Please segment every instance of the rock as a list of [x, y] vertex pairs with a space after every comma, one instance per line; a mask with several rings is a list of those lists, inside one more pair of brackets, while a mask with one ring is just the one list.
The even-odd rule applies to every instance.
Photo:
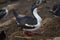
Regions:
[[20, 4], [21, 3], [14, 3], [16, 4], [11, 4], [5, 7], [10, 11], [11, 10], [15, 10], [19, 8]]
[[60, 37], [56, 37], [52, 40], [60, 40]]
[[0, 3], [4, 3], [8, 1], [6, 0], [0, 0]]

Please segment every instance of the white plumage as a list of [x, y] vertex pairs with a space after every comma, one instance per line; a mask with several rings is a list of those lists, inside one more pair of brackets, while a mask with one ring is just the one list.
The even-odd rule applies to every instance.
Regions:
[[36, 28], [33, 29], [24, 29], [27, 31], [34, 31], [40, 28], [41, 27], [41, 23], [42, 19], [38, 14], [37, 12], [37, 8], [35, 8], [33, 12], [34, 15], [37, 20], [37, 24], [35, 25], [24, 24], [27, 26], [34, 27]]

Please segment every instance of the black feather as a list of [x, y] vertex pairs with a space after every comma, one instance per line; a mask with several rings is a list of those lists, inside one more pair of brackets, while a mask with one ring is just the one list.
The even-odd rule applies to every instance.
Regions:
[[5, 32], [3, 31], [1, 31], [0, 36], [0, 40], [5, 40], [6, 36]]

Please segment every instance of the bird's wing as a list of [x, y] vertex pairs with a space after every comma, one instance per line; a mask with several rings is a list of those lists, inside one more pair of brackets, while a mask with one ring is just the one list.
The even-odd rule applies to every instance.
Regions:
[[34, 25], [37, 24], [37, 20], [34, 18], [30, 16], [26, 16], [26, 23], [30, 25]]
[[37, 24], [37, 20], [34, 18], [30, 16], [24, 16], [26, 17], [21, 17], [17, 19], [18, 22], [25, 25], [26, 23], [30, 25], [34, 25]]

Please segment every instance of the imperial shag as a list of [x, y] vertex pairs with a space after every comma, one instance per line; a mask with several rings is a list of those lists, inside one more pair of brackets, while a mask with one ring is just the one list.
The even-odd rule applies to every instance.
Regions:
[[19, 26], [20, 27], [24, 30], [27, 31], [34, 31], [41, 27], [41, 23], [42, 19], [38, 14], [37, 12], [37, 8], [35, 4], [33, 4], [31, 8], [32, 14], [34, 17], [29, 16], [19, 17], [16, 12], [17, 11], [13, 11], [13, 13], [16, 18], [17, 23]]
[[0, 8], [0, 20], [4, 17], [8, 15], [8, 10], [6, 8], [2, 8], [1, 10]]
[[49, 11], [52, 12], [54, 15], [59, 16], [60, 16], [60, 4], [55, 4], [52, 9], [52, 10]]
[[[37, 11], [37, 7], [38, 7], [35, 2], [31, 7], [31, 11], [33, 16], [34, 17], [30, 16], [19, 17], [16, 11], [14, 9], [13, 12], [14, 17], [15, 16], [17, 23], [18, 26], [21, 30], [26, 31], [31, 33], [35, 33], [32, 31], [34, 31], [40, 28], [41, 26], [42, 18], [38, 15]], [[39, 3], [37, 4], [39, 4], [41, 0], [37, 2]], [[6, 11], [6, 10], [5, 9], [5, 11]]]

